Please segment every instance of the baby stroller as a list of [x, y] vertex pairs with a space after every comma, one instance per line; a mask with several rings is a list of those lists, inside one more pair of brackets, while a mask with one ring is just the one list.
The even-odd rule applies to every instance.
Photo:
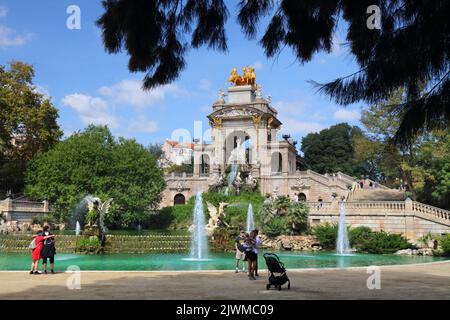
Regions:
[[[269, 282], [266, 286], [267, 291], [273, 286], [279, 290], [281, 290], [281, 286], [288, 282], [288, 289], [290, 289], [290, 281], [286, 273], [286, 270], [283, 263], [282, 263], [277, 255], [273, 253], [266, 253], [263, 255], [266, 262], [269, 272]], [[274, 275], [278, 273], [280, 275]]]

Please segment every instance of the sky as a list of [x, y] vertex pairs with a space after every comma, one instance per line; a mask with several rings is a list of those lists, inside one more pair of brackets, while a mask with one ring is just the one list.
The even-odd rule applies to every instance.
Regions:
[[[334, 124], [344, 122], [358, 126], [363, 103], [342, 107], [319, 93], [308, 81], [312, 80], [323, 83], [359, 70], [345, 43], [345, 34], [341, 25], [335, 33], [332, 53], [318, 53], [313, 60], [303, 65], [298, 63], [288, 47], [276, 58], [267, 59], [257, 40], [247, 40], [236, 23], [236, 1], [229, 1], [230, 16], [227, 23], [228, 52], [224, 53], [201, 48], [189, 50], [186, 57], [187, 65], [177, 80], [170, 84], [147, 91], [140, 89], [145, 73], [130, 73], [127, 68], [128, 60], [126, 52], [113, 55], [108, 54], [103, 47], [100, 29], [94, 24], [103, 12], [100, 0], [42, 0], [38, 1], [16, 0], [0, 0], [0, 65], [7, 65], [9, 61], [17, 60], [32, 64], [35, 70], [34, 82], [38, 91], [48, 96], [59, 111], [58, 121], [66, 136], [83, 129], [91, 123], [108, 125], [114, 135], [132, 138], [145, 145], [170, 139], [178, 140], [177, 131], [188, 130], [194, 139], [194, 126], [196, 121], [201, 121], [203, 140], [208, 140], [208, 123], [206, 116], [213, 111], [211, 107], [217, 98], [219, 89], [225, 89], [230, 85], [226, 82], [232, 68], [237, 67], [240, 71], [243, 66], [250, 65], [255, 67], [257, 83], [262, 86], [263, 95], [270, 95], [273, 105], [278, 111], [278, 115], [283, 124], [280, 134], [289, 134], [300, 143], [302, 137], [311, 132], [317, 132]], [[66, 23], [71, 14], [66, 11], [71, 4], [80, 7], [81, 21], [80, 29], [68, 29]], [[263, 22], [259, 35], [265, 30]]]

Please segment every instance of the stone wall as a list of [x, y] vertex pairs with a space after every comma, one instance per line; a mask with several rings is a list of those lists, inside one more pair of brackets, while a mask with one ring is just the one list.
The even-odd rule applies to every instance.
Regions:
[[322, 249], [316, 237], [311, 235], [305, 236], [285, 236], [269, 237], [265, 235], [261, 235], [261, 248], [271, 250], [289, 250], [302, 251], [302, 250], [309, 251], [316, 251]]
[[[408, 199], [405, 201], [350, 202], [346, 203], [346, 223], [352, 227], [363, 226], [369, 227], [375, 231], [385, 231], [391, 233], [397, 233], [405, 235], [407, 238], [413, 241], [429, 233], [437, 235], [445, 234], [450, 232], [450, 212], [440, 209], [418, 203]], [[336, 202], [310, 203], [310, 212], [309, 219], [312, 226], [321, 223], [337, 223], [339, 218], [339, 204]]]
[[0, 214], [3, 218], [3, 220], [8, 221], [31, 222], [34, 216], [39, 215], [45, 215], [51, 212], [51, 208], [48, 201], [30, 201], [16, 200], [9, 198], [0, 201]]

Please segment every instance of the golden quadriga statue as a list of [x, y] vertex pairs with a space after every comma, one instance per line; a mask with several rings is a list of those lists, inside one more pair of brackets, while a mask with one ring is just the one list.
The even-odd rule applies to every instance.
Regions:
[[255, 86], [256, 86], [256, 77], [254, 68], [252, 67], [246, 66], [248, 67], [243, 67], [243, 75], [241, 76], [237, 73], [237, 69], [233, 68], [230, 74], [228, 81], [232, 83], [236, 86], [250, 85]]

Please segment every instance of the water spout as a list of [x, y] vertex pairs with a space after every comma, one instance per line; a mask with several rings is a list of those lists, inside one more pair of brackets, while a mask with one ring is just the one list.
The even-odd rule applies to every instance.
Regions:
[[234, 164], [231, 164], [231, 169], [228, 175], [227, 179], [228, 185], [225, 190], [225, 195], [227, 195], [228, 197], [229, 190], [236, 178], [238, 172], [239, 166], [240, 165], [236, 163], [232, 163]]
[[76, 225], [75, 232], [76, 236], [79, 236], [81, 232], [81, 229], [79, 221], [76, 221]]
[[338, 254], [347, 254], [351, 252], [351, 250], [348, 238], [348, 232], [346, 224], [346, 212], [345, 203], [341, 201], [339, 209], [339, 211], [338, 234], [336, 246], [336, 250]]
[[250, 233], [253, 229], [254, 231], [255, 225], [254, 227], [253, 209], [251, 202], [248, 206], [247, 217], [246, 229], [247, 233]]
[[193, 216], [193, 225], [191, 239], [191, 250], [190, 255], [191, 259], [196, 260], [203, 260], [207, 259], [208, 246], [207, 242], [207, 238], [205, 230], [205, 220], [203, 208], [202, 193], [198, 192], [196, 196], [195, 205]]

